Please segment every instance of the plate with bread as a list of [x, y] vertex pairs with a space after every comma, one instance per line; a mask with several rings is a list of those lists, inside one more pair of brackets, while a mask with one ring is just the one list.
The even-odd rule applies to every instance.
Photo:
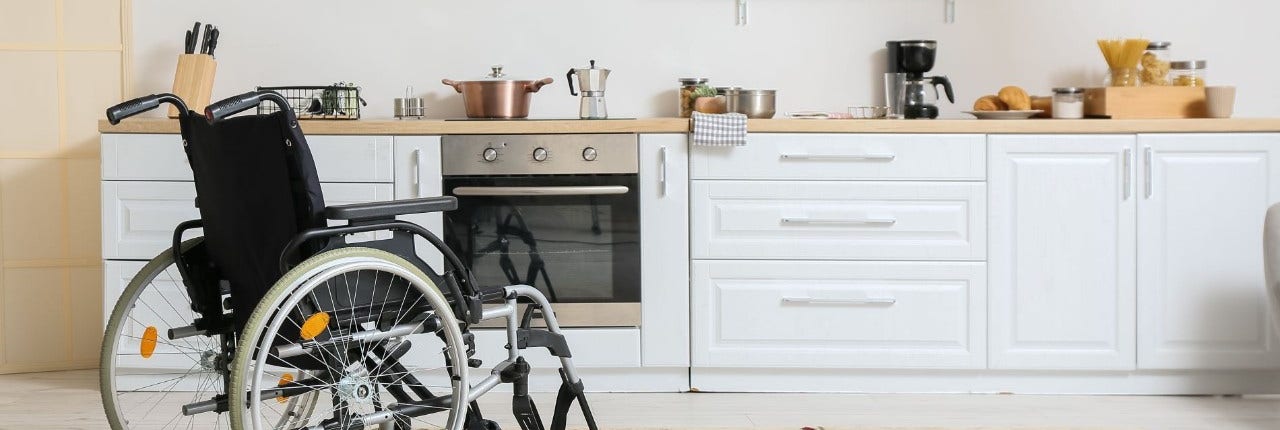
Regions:
[[995, 95], [985, 95], [976, 100], [971, 111], [964, 111], [964, 113], [973, 115], [979, 119], [998, 119], [1002, 120], [1019, 119], [1028, 119], [1043, 114], [1045, 110], [1033, 105], [1038, 101], [1034, 99], [1023, 89], [1016, 86], [1008, 86], [1003, 88]]

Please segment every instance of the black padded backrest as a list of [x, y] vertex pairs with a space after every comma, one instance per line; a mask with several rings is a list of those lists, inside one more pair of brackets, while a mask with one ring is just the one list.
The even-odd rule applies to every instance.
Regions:
[[211, 259], [223, 277], [231, 283], [231, 294], [238, 327], [242, 327], [252, 310], [271, 286], [280, 278], [279, 259], [286, 244], [301, 231], [326, 225], [323, 213], [325, 207], [313, 159], [303, 135], [297, 126], [289, 127], [281, 113], [235, 117], [210, 125], [200, 116], [193, 113], [183, 117], [183, 135], [197, 190], [197, 201], [204, 226], [204, 237]]

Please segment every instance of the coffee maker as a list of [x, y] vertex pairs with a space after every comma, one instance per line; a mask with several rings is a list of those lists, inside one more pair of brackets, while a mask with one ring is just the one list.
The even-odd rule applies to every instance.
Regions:
[[903, 114], [906, 119], [930, 119], [937, 118], [939, 111], [936, 105], [939, 98], [936, 86], [942, 86], [949, 102], [954, 103], [954, 94], [950, 81], [944, 76], [923, 76], [933, 68], [937, 49], [937, 42], [932, 40], [887, 41], [888, 73], [906, 73]]
[[568, 81], [571, 95], [579, 95], [579, 91], [575, 91], [574, 82], [576, 77], [581, 94], [580, 113], [580, 119], [608, 119], [607, 111], [604, 97], [605, 85], [610, 69], [595, 68], [595, 60], [590, 60], [590, 68], [578, 68], [570, 69], [566, 76]]

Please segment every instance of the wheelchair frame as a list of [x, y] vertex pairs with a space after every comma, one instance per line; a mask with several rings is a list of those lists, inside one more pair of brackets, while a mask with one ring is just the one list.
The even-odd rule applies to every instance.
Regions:
[[[308, 229], [295, 236], [285, 247], [279, 258], [281, 273], [286, 273], [303, 248], [320, 247], [310, 255], [341, 248], [359, 247], [383, 250], [406, 260], [426, 273], [438, 275], [448, 289], [446, 298], [465, 336], [467, 362], [453, 364], [464, 369], [482, 367], [482, 362], [471, 358], [475, 346], [467, 326], [483, 321], [505, 318], [507, 358], [491, 367], [487, 376], [473, 384], [465, 378], [467, 397], [461, 401], [472, 406], [458, 423], [471, 430], [490, 428], [474, 402], [502, 383], [513, 383], [513, 414], [523, 430], [545, 430], [527, 387], [531, 367], [522, 354], [527, 348], [545, 348], [559, 360], [562, 384], [557, 397], [551, 430], [564, 430], [571, 403], [577, 401], [590, 429], [597, 428], [567, 343], [548, 299], [539, 289], [526, 285], [513, 285], [481, 291], [475, 290], [475, 279], [458, 257], [436, 236], [419, 225], [394, 219], [398, 215], [453, 210], [458, 203], [451, 196], [421, 199], [334, 206], [325, 209], [326, 219], [347, 221], [348, 225]], [[198, 336], [218, 337], [222, 353], [230, 357], [244, 333], [237, 332], [234, 313], [250, 311], [237, 308], [226, 314], [222, 297], [231, 294], [229, 284], [189, 263], [182, 242], [183, 233], [202, 226], [201, 219], [182, 222], [174, 230], [172, 256], [198, 317], [188, 326], [169, 329], [169, 340]], [[253, 107], [265, 101], [279, 105], [289, 127], [299, 127], [285, 98], [271, 91], [253, 91], [215, 103], [206, 108], [205, 116], [212, 123]], [[107, 119], [112, 123], [170, 102], [185, 116], [193, 115], [179, 98], [170, 94], [156, 94], [124, 102], [107, 110]], [[451, 395], [437, 396], [407, 403], [393, 392], [399, 403], [386, 405], [388, 411], [408, 416], [420, 416], [438, 412], [430, 408], [455, 403]], [[364, 342], [375, 342], [435, 331], [423, 329], [422, 324], [403, 324], [387, 329], [348, 333]], [[438, 273], [417, 257], [413, 237], [423, 238], [446, 257], [446, 270]], [[182, 406], [183, 415], [229, 411], [227, 394]], [[274, 345], [274, 350], [282, 357], [306, 354], [308, 349], [325, 347], [319, 342]], [[392, 231], [392, 238], [350, 244], [345, 238], [355, 233]], [[386, 411], [361, 418], [360, 425], [388, 425], [396, 419]], [[287, 397], [302, 391], [297, 386], [259, 391], [258, 396]], [[226, 394], [231, 391], [229, 363], [220, 364]], [[532, 327], [536, 316], [545, 321], [545, 328]], [[519, 303], [529, 304], [520, 316]]]

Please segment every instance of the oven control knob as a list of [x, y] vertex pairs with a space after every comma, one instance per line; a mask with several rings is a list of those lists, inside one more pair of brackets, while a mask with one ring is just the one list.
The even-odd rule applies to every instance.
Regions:
[[498, 157], [498, 152], [493, 148], [485, 148], [482, 153], [482, 159], [487, 162], [491, 162], [495, 161]]
[[532, 156], [535, 161], [541, 162], [547, 160], [548, 156], [548, 151], [544, 148], [539, 147], [533, 150]]
[[598, 154], [596, 149], [592, 147], [586, 147], [582, 153], [582, 158], [586, 161], [596, 161]]

